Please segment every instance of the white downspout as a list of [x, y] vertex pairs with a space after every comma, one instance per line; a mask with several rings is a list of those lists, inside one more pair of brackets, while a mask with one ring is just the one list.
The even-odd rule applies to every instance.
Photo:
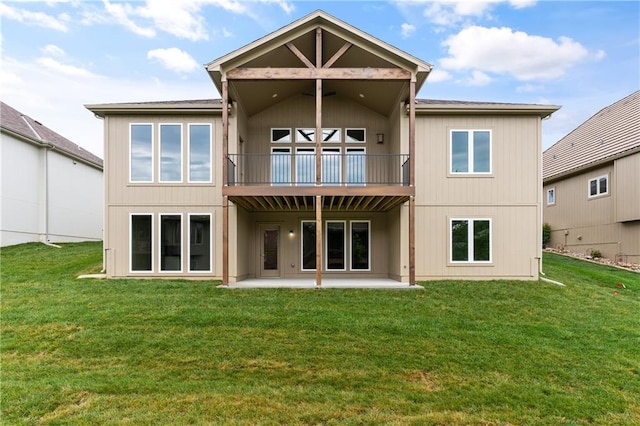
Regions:
[[48, 159], [50, 150], [54, 148], [53, 145], [47, 144], [49, 145], [44, 145], [44, 188], [44, 227], [45, 225], [44, 234], [44, 241], [42, 241], [45, 245], [57, 248], [61, 248], [61, 246], [53, 244], [49, 242], [49, 195], [50, 191], [49, 172], [49, 163]]

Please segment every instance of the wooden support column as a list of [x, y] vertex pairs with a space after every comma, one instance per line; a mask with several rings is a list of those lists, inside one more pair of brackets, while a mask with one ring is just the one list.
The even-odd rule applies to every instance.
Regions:
[[322, 196], [319, 195], [315, 197], [316, 219], [316, 285], [321, 287], [322, 279]]
[[[321, 162], [321, 148], [323, 135], [322, 134], [322, 103], [323, 81], [320, 77], [316, 81], [315, 108], [316, 112], [315, 131], [315, 141], [316, 151], [315, 155], [316, 185], [321, 185], [322, 181], [321, 171], [322, 173]], [[316, 28], [316, 68], [320, 69], [322, 66], [322, 32], [321, 28]]]
[[[410, 83], [409, 108], [409, 147], [410, 187], [415, 189], [415, 163], [416, 125], [415, 108], [416, 84], [414, 75]], [[415, 200], [415, 196], [411, 195], [409, 199], [409, 285], [415, 285]]]
[[[222, 179], [223, 188], [228, 187], [228, 138], [229, 140], [228, 121], [229, 117], [228, 110], [228, 83], [225, 79], [222, 83], [222, 158], [223, 162], [222, 171], [223, 174]], [[222, 225], [223, 253], [222, 277], [223, 285], [229, 285], [229, 244], [228, 237], [229, 231], [228, 204], [228, 195], [223, 196], [223, 221]]]

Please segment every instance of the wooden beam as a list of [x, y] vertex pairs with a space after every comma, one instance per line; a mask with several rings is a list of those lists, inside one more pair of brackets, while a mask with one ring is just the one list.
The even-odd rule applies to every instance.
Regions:
[[297, 57], [302, 61], [304, 65], [311, 69], [315, 68], [315, 67], [308, 59], [293, 43], [289, 42], [290, 43], [286, 43], [286, 47]]
[[323, 68], [330, 68], [339, 58], [343, 56], [346, 51], [353, 45], [347, 41], [323, 66]]
[[416, 151], [415, 147], [416, 141], [416, 118], [415, 107], [416, 85], [415, 81], [413, 78], [410, 84], [409, 107], [409, 164], [410, 170], [409, 183], [411, 187], [415, 187], [415, 155]]
[[222, 232], [223, 246], [223, 263], [222, 267], [223, 271], [222, 276], [222, 285], [229, 285], [229, 237], [228, 233], [229, 227], [228, 200], [228, 196], [223, 196], [223, 222], [222, 226], [223, 228]]
[[315, 199], [316, 199], [315, 205], [316, 209], [316, 285], [321, 287], [322, 279], [322, 196], [317, 195]]
[[333, 80], [407, 80], [411, 77], [411, 73], [406, 70], [398, 68], [319, 68], [315, 69], [303, 68], [245, 68], [241, 67], [227, 71], [227, 76], [229, 80], [312, 80], [316, 79]]
[[228, 187], [228, 145], [229, 129], [228, 122], [229, 118], [228, 109], [228, 82], [223, 80], [222, 85], [222, 163], [222, 179], [223, 187]]
[[409, 199], [409, 265], [409, 285], [416, 285], [415, 278], [415, 197], [411, 196]]
[[415, 195], [415, 188], [408, 186], [395, 185], [383, 186], [328, 186], [259, 186], [229, 186], [223, 189], [223, 195], [234, 196], [313, 196], [317, 195], [330, 196], [404, 196]]

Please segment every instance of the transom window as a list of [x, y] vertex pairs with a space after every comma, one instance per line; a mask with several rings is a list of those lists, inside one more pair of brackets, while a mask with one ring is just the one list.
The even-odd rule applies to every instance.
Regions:
[[450, 144], [450, 173], [455, 174], [491, 174], [491, 131], [487, 130], [452, 130]]
[[589, 197], [594, 197], [602, 195], [608, 194], [608, 175], [604, 175], [599, 177], [589, 180]]
[[465, 218], [461, 219], [450, 219], [450, 261], [453, 263], [490, 263], [492, 258], [491, 255], [491, 239], [492, 232], [490, 219], [469, 219]]
[[358, 143], [362, 143], [366, 142], [366, 130], [363, 128], [346, 128], [345, 131], [345, 141], [349, 143], [354, 142]]
[[[315, 128], [297, 128], [296, 131], [296, 136], [295, 141], [299, 143], [310, 143], [315, 142]], [[338, 128], [326, 128], [322, 130], [322, 142], [341, 142], [341, 130]]]
[[290, 143], [292, 140], [291, 129], [285, 128], [272, 128], [271, 131], [271, 143]]

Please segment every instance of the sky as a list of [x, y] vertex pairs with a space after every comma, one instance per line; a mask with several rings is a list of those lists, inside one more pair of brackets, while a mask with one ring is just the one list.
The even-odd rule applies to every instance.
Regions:
[[103, 157], [103, 122], [85, 108], [84, 104], [220, 98], [203, 65], [320, 9], [434, 66], [434, 70], [418, 94], [418, 98], [559, 105], [563, 107], [541, 125], [544, 150], [603, 108], [640, 89], [640, 1], [449, 0], [328, 1], [276, 0], [207, 0], [85, 1], [75, 0], [19, 1], [1, 0], [0, 5], [0, 99], [98, 156]]

